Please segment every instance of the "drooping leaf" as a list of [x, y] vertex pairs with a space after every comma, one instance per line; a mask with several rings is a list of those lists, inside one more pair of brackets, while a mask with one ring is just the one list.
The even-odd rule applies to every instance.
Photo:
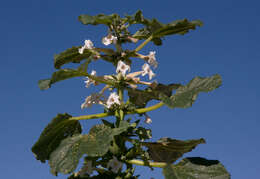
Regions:
[[57, 82], [71, 78], [75, 77], [86, 76], [87, 73], [86, 73], [88, 65], [89, 64], [91, 60], [89, 59], [87, 60], [79, 66], [77, 70], [75, 69], [61, 69], [53, 73], [51, 79], [49, 79], [39, 80], [38, 85], [41, 90], [45, 90], [51, 87], [51, 85]]
[[215, 160], [208, 160], [203, 158], [197, 157], [193, 157], [191, 158], [186, 158], [181, 161], [176, 165], [170, 165], [170, 164], [163, 168], [163, 173], [165, 177], [165, 179], [188, 179], [186, 178], [193, 179], [231, 179], [230, 175], [224, 167], [219, 161]]
[[172, 93], [172, 91], [177, 89], [182, 85], [178, 84], [172, 84], [166, 85], [162, 84], [158, 84], [155, 88], [146, 88], [145, 90], [141, 90], [137, 89], [127, 88], [130, 102], [134, 104], [138, 107], [145, 107], [147, 103], [151, 100], [155, 99], [156, 100], [160, 100], [160, 94], [162, 94], [165, 96], [170, 97]]
[[49, 162], [51, 168], [51, 172], [55, 175], [59, 173], [67, 174], [73, 172], [76, 168], [78, 164], [80, 158], [86, 153], [89, 157], [95, 157], [102, 156], [107, 153], [114, 137], [127, 130], [131, 125], [125, 121], [121, 121], [118, 128], [111, 128], [103, 124], [97, 125], [91, 128], [89, 134], [85, 135], [78, 135], [68, 138], [64, 139], [59, 146], [51, 155]]
[[38, 85], [41, 90], [45, 90], [51, 87], [51, 85], [57, 82], [71, 78], [75, 77], [86, 76], [87, 73], [83, 71], [71, 69], [62, 69], [53, 73], [51, 79], [49, 79], [39, 80]]
[[182, 141], [184, 140], [179, 140], [167, 138], [162, 138], [156, 142], [146, 142], [141, 144], [145, 146], [149, 149], [148, 150], [149, 154], [152, 160], [153, 160], [156, 162], [163, 162], [172, 163], [174, 162], [181, 157], [182, 157], [183, 154], [189, 152], [195, 148], [198, 144], [202, 144], [205, 143], [205, 140], [201, 138], [202, 139], [194, 140], [188, 140]]
[[58, 147], [62, 140], [73, 135], [82, 133], [81, 132], [81, 126], [79, 122], [70, 120], [68, 118], [73, 117], [66, 113], [64, 114], [58, 114], [48, 125], [43, 131], [40, 136], [38, 140], [33, 146], [31, 150], [35, 155], [37, 160], [41, 160], [39, 161], [44, 162], [47, 160], [49, 160], [50, 154]]
[[87, 15], [80, 15], [78, 18], [78, 19], [82, 24], [87, 25], [96, 25], [103, 24], [108, 26], [112, 24], [113, 22], [114, 21], [120, 18], [117, 14], [113, 14], [109, 15], [100, 14], [95, 16]]
[[179, 87], [176, 91], [176, 93], [170, 97], [167, 96], [161, 93], [159, 97], [168, 107], [173, 108], [177, 108], [175, 107], [181, 108], [185, 108], [189, 107], [193, 104], [197, 97], [200, 92], [209, 92], [219, 87], [222, 83], [221, 76], [217, 74], [210, 77], [204, 77], [206, 78], [200, 77], [196, 77], [190, 81], [187, 85]]
[[70, 48], [59, 54], [54, 56], [54, 66], [56, 69], [60, 69], [61, 66], [68, 63], [79, 63], [84, 59], [86, 59], [90, 57], [93, 53], [91, 50], [85, 49], [83, 54], [80, 54], [79, 51], [78, 51], [81, 46], [77, 46], [79, 47], [74, 47]]

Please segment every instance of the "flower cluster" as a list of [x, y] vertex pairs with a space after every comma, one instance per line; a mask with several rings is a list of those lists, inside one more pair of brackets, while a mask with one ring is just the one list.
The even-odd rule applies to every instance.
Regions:
[[[137, 88], [137, 84], [142, 84], [152, 86], [157, 82], [150, 83], [152, 82], [149, 82], [141, 81], [139, 75], [144, 76], [148, 75], [149, 80], [150, 80], [155, 77], [155, 73], [152, 71], [150, 66], [152, 66], [156, 69], [158, 67], [158, 63], [155, 56], [156, 51], [150, 51], [148, 55], [143, 55], [136, 53], [137, 57], [143, 59], [146, 63], [143, 64], [142, 69], [141, 71], [138, 71], [130, 73], [131, 69], [130, 65], [122, 60], [117, 61], [116, 73], [121, 75], [127, 84], [132, 88]], [[94, 104], [99, 104], [103, 105], [107, 108], [109, 109], [113, 107], [115, 105], [121, 105], [122, 101], [121, 102], [120, 98], [116, 92], [111, 92], [108, 98], [106, 100], [103, 95], [105, 88], [102, 92], [98, 93], [94, 93], [87, 97], [86, 97], [85, 101], [81, 105], [82, 109], [90, 107]], [[102, 38], [102, 43], [105, 45], [116, 44], [118, 40], [118, 38], [109, 33], [107, 36]], [[91, 76], [86, 77], [85, 83], [87, 88], [92, 84], [97, 85], [98, 83], [97, 81], [93, 79], [93, 77], [97, 77], [97, 73], [93, 70], [91, 73]], [[93, 42], [89, 40], [85, 40], [85, 45], [79, 49], [79, 54], [83, 54], [85, 49], [88, 49], [93, 50], [94, 48]], [[152, 121], [150, 117], [146, 114], [144, 114], [145, 118], [145, 123], [149, 124], [153, 122]], [[110, 80], [114, 78], [110, 75], [105, 75], [103, 78], [106, 80]], [[125, 52], [121, 52], [122, 54], [122, 58], [126, 57], [125, 56]], [[113, 162], [117, 161], [113, 158]], [[103, 100], [101, 99], [104, 98]]]

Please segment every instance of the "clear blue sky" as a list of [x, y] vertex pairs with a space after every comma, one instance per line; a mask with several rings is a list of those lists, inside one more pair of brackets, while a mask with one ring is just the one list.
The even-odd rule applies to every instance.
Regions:
[[[158, 81], [165, 83], [176, 82], [186, 83], [195, 76], [207, 76], [218, 73], [224, 78], [222, 87], [208, 94], [201, 94], [192, 108], [171, 110], [166, 107], [161, 108], [161, 110], [149, 113], [152, 118], [153, 122], [150, 126], [153, 131], [154, 140], [167, 136], [172, 138], [185, 139], [206, 138], [207, 144], [200, 145], [192, 152], [184, 156], [199, 156], [211, 159], [217, 159], [221, 161], [232, 175], [232, 179], [258, 179], [260, 168], [259, 162], [260, 154], [259, 131], [260, 123], [259, 119], [260, 61], [260, 35], [259, 10], [260, 4], [257, 0], [245, 1], [241, 0], [195, 1], [142, 1], [138, 0], [124, 1], [95, 1], [79, 0], [75, 1], [67, 0], [29, 0], [23, 1], [15, 0], [1, 1], [0, 12], [1, 21], [0, 36], [1, 61], [0, 70], [1, 91], [0, 95], [1, 133], [0, 138], [1, 144], [0, 161], [1, 178], [12, 178], [43, 179], [56, 178], [49, 173], [49, 166], [36, 160], [30, 150], [43, 129], [56, 114], [67, 112], [75, 116], [85, 114], [90, 114], [102, 111], [101, 108], [95, 107], [83, 112], [79, 107], [84, 99], [94, 88], [86, 89], [81, 78], [73, 79], [59, 83], [46, 91], [40, 91], [37, 86], [37, 80], [49, 77], [54, 70], [53, 63], [53, 55], [62, 51], [74, 45], [81, 45], [85, 39], [92, 39], [96, 45], [103, 45], [99, 42], [106, 32], [105, 26], [95, 27], [90, 27], [79, 24], [77, 18], [80, 14], [117, 13], [121, 15], [125, 13], [132, 14], [140, 8], [146, 17], [157, 17], [165, 23], [173, 20], [185, 18], [201, 20], [205, 23], [203, 27], [184, 36], [172, 36], [164, 40], [164, 45], [160, 47], [149, 46], [141, 51], [145, 54], [155, 49], [159, 66], [156, 71]], [[158, 169], [154, 173], [140, 167], [137, 171], [145, 179], [152, 177], [158, 179], [163, 177]], [[90, 66], [100, 74], [109, 73], [107, 65], [98, 64]], [[98, 122], [98, 120], [84, 122], [84, 127], [90, 126]], [[111, 67], [110, 73], [115, 70]], [[57, 178], [66, 178], [61, 175]]]

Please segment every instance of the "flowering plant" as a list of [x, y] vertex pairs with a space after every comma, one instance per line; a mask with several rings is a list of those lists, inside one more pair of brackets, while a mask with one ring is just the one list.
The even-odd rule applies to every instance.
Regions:
[[[101, 91], [89, 95], [81, 105], [82, 109], [88, 108], [95, 104], [104, 106], [104, 113], [73, 117], [66, 113], [57, 115], [43, 131], [38, 140], [32, 147], [32, 151], [35, 155], [37, 160], [44, 162], [48, 159], [52, 174], [70, 174], [69, 179], [92, 178], [138, 178], [139, 176], [134, 174], [134, 165], [146, 166], [151, 168], [160, 166], [166, 179], [208, 178], [217, 179], [227, 179], [231, 177], [222, 164], [215, 160], [209, 160], [198, 157], [185, 158], [176, 163], [184, 154], [191, 151], [199, 144], [205, 143], [205, 139], [179, 140], [165, 137], [155, 142], [148, 142], [151, 138], [151, 130], [140, 125], [140, 119], [135, 121], [128, 117], [129, 114], [138, 114], [147, 124], [151, 124], [152, 120], [148, 112], [159, 108], [164, 105], [170, 108], [186, 108], [192, 106], [199, 93], [212, 91], [221, 85], [221, 77], [217, 75], [206, 77], [195, 77], [187, 85], [177, 84], [162, 84], [152, 80], [155, 76], [154, 69], [159, 65], [155, 55], [156, 51], [150, 51], [148, 55], [144, 55], [138, 52], [148, 43], [152, 42], [156, 45], [162, 45], [162, 38], [171, 35], [179, 34], [184, 35], [190, 30], [203, 25], [201, 21], [178, 20], [168, 24], [164, 24], [155, 19], [150, 20], [144, 17], [141, 11], [137, 11], [133, 16], [127, 15], [123, 18], [116, 14], [106, 15], [101, 14], [96, 16], [84, 15], [79, 16], [79, 21], [85, 25], [97, 25], [102, 24], [108, 26], [108, 35], [102, 38], [102, 43], [106, 46], [115, 46], [115, 48], [100, 48], [95, 46], [91, 40], [85, 40], [84, 45], [70, 48], [54, 57], [54, 65], [57, 70], [49, 79], [39, 80], [39, 86], [42, 90], [50, 88], [54, 83], [74, 77], [86, 77], [85, 83], [87, 88], [93, 85], [104, 85]], [[101, 76], [94, 70], [88, 73], [88, 64], [97, 60], [105, 60], [115, 66], [115, 73]], [[79, 120], [101, 119], [102, 123], [92, 127], [87, 134], [82, 134], [82, 129]], [[131, 72], [132, 58], [138, 58], [144, 61], [142, 68], [138, 71]], [[141, 40], [145, 40], [132, 50], [123, 50], [122, 43], [137, 43]], [[134, 24], [142, 24], [142, 28], [133, 33], [129, 32], [129, 27]], [[65, 68], [61, 69], [62, 66], [69, 63], [80, 63], [78, 68], [74, 69]], [[76, 171], [79, 161], [84, 156], [84, 162], [80, 170]], [[109, 116], [115, 116], [115, 122], [102, 119]], [[154, 105], [147, 105], [152, 100], [160, 101]], [[140, 79], [148, 74], [149, 81], [144, 81]], [[109, 92], [108, 97], [104, 92]], [[127, 92], [128, 97], [123, 95]]]

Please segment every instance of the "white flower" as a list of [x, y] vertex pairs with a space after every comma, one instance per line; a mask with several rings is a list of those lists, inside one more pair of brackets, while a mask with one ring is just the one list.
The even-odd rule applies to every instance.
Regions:
[[130, 66], [125, 64], [124, 62], [120, 60], [117, 65], [116, 73], [117, 71], [117, 73], [121, 72], [124, 77], [126, 73], [126, 71], [130, 72]]
[[149, 78], [150, 81], [155, 75], [150, 68], [150, 67], [146, 62], [142, 67], [143, 70], [142, 75], [142, 76], [146, 76], [144, 75], [148, 74]]
[[101, 102], [100, 97], [101, 99], [101, 95], [97, 93], [94, 93], [92, 94], [86, 98], [84, 103], [81, 104], [81, 109], [87, 108], [92, 106], [94, 104], [99, 104]]
[[157, 68], [158, 64], [157, 60], [156, 62], [155, 54], [156, 52], [155, 51], [151, 51], [147, 57], [148, 57], [148, 63], [154, 67], [155, 68]]
[[87, 49], [93, 49], [94, 48], [93, 44], [91, 40], [85, 40], [85, 42], [84, 46], [83, 46], [77, 51], [81, 54], [83, 54], [84, 50]]
[[107, 108], [110, 108], [113, 104], [117, 104], [120, 105], [120, 103], [119, 96], [114, 92], [112, 93], [111, 93], [106, 103]]
[[89, 161], [89, 159], [85, 165], [84, 163], [84, 165], [79, 172], [80, 177], [84, 177], [84, 175], [86, 172], [89, 176], [90, 175], [94, 172], [93, 171], [92, 161]]
[[[92, 84], [97, 85], [98, 83], [94, 80], [93, 80], [89, 78], [87, 76], [85, 81], [84, 81], [86, 84], [86, 88], [87, 88]], [[92, 76], [96, 76], [96, 71], [94, 70], [92, 70], [91, 74]]]
[[113, 159], [109, 160], [108, 164], [107, 165], [108, 170], [110, 167], [111, 169], [114, 173], [118, 173], [118, 171], [122, 168], [123, 164], [122, 162], [118, 161], [116, 157], [113, 156]]
[[145, 116], [145, 123], [150, 124], [152, 123], [152, 121], [150, 117], [146, 114], [144, 114]]
[[108, 36], [104, 37], [103, 36], [102, 42], [105, 46], [106, 44], [106, 46], [112, 44], [110, 43], [114, 43], [114, 45], [117, 41], [117, 37], [114, 36], [110, 34]]

